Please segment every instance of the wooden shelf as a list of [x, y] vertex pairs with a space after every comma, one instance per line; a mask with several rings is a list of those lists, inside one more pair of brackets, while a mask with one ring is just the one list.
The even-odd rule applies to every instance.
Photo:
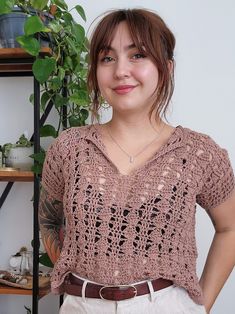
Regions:
[[[21, 48], [0, 48], [0, 60], [3, 59], [18, 59], [20, 58], [25, 59], [29, 58], [33, 59], [33, 56], [32, 56], [26, 52]], [[52, 55], [52, 51], [51, 48], [47, 47], [42, 47], [40, 53], [40, 55], [44, 56], [48, 56]]]
[[1, 171], [0, 169], [0, 181], [11, 182], [32, 182], [34, 179], [34, 173], [31, 171]]
[[[32, 295], [32, 290], [28, 289], [16, 288], [8, 286], [1, 284], [0, 285], [0, 295]], [[42, 288], [39, 289], [39, 296], [40, 298], [45, 296], [49, 294], [51, 291], [50, 285], [46, 287]]]
[[[17, 73], [20, 75], [27, 74], [25, 73], [31, 74], [32, 72], [32, 65], [34, 61], [35, 58], [29, 54], [25, 52], [22, 48], [0, 48], [0, 74], [5, 74], [6, 76], [10, 76], [12, 72]], [[51, 48], [47, 47], [42, 47], [40, 53], [41, 57], [47, 56], [51, 56], [52, 52]]]

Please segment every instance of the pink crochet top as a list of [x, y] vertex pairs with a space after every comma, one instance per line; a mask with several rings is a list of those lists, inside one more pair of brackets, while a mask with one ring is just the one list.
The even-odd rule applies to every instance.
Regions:
[[126, 284], [160, 277], [173, 280], [175, 284], [184, 287], [194, 301], [202, 305], [203, 299], [196, 272], [197, 251], [195, 237], [195, 217], [196, 203], [209, 211], [229, 197], [235, 185], [234, 175], [226, 150], [217, 145], [210, 137], [181, 126], [177, 126], [168, 140], [145, 165], [128, 175], [121, 175], [108, 156], [101, 135], [95, 126], [73, 127], [61, 133], [48, 150], [43, 170], [42, 186], [56, 199], [63, 201], [66, 224], [66, 233], [61, 254], [52, 272], [52, 292], [62, 294], [64, 277], [70, 272], [99, 283], [110, 285]]

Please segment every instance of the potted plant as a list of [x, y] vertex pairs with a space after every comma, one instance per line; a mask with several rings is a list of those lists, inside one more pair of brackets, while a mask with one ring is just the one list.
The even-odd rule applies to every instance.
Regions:
[[18, 168], [22, 170], [26, 171], [31, 169], [33, 165], [33, 159], [29, 157], [33, 154], [33, 143], [27, 139], [27, 137], [23, 133], [15, 144], [9, 143], [4, 144], [2, 149], [4, 158], [5, 160], [7, 168], [8, 167]]
[[[58, 123], [56, 127], [49, 124], [44, 125], [40, 130], [40, 136], [44, 137], [47, 136], [57, 137], [61, 129], [62, 125], [67, 127], [84, 125], [89, 113], [89, 109], [90, 99], [87, 90], [86, 78], [88, 65], [87, 58], [87, 40], [84, 29], [81, 24], [77, 23], [71, 14], [72, 10], [76, 11], [82, 20], [86, 21], [85, 12], [81, 6], [77, 5], [70, 10], [64, 0], [2, 0], [1, 5], [0, 14], [7, 14], [12, 11], [14, 5], [27, 15], [24, 25], [24, 34], [17, 37], [17, 41], [24, 50], [35, 58], [32, 69], [35, 77], [39, 81], [41, 88], [41, 97], [40, 104], [41, 112], [43, 112], [50, 101], [53, 103], [55, 109], [58, 113]], [[41, 47], [39, 39], [41, 35], [45, 36], [49, 36], [51, 51], [51, 55], [44, 58], [41, 57], [40, 53]], [[32, 156], [36, 159], [42, 161], [45, 155], [41, 152], [40, 156]], [[45, 14], [51, 14], [52, 18], [45, 23]], [[62, 108], [64, 107], [67, 109], [64, 115]], [[31, 95], [29, 100], [33, 101], [33, 95]]]
[[[0, 45], [3, 48], [16, 48], [21, 46], [17, 41], [17, 37], [24, 35], [24, 25], [29, 16], [34, 16], [34, 23], [38, 22], [37, 14], [41, 11], [39, 11], [40, 5], [43, 1], [31, 1], [35, 3], [35, 8], [31, 7], [31, 2], [26, 0], [19, 0], [15, 1], [9, 0], [1, 0], [0, 13]], [[41, 19], [44, 25], [42, 28], [42, 32], [48, 32], [46, 26], [53, 17], [52, 15], [46, 12], [41, 12]], [[49, 35], [40, 36], [40, 46], [49, 46]]]

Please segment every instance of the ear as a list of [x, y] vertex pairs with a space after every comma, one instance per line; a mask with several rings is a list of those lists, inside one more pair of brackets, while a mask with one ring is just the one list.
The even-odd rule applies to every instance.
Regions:
[[168, 69], [171, 75], [173, 74], [174, 68], [174, 61], [172, 60], [168, 60]]

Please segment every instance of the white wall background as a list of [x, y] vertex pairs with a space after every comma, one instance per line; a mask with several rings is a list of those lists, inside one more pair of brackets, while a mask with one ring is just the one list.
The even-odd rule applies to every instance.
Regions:
[[[157, 11], [165, 20], [176, 36], [176, 48], [175, 52], [176, 66], [176, 86], [168, 122], [174, 125], [179, 124], [210, 135], [223, 147], [228, 150], [234, 168], [235, 170], [235, 143], [234, 139], [235, 129], [234, 117], [235, 113], [234, 105], [235, 101], [234, 88], [235, 66], [235, 39], [234, 35], [235, 25], [235, 2], [231, 0], [220, 1], [216, 0], [180, 0], [176, 1], [170, 0], [131, 0], [106, 0], [100, 1], [85, 0], [81, 1], [67, 0], [70, 7], [79, 4], [83, 6], [87, 15], [86, 29], [96, 16], [111, 8], [144, 7]], [[13, 188], [0, 211], [0, 269], [8, 267], [8, 258], [22, 246], [27, 245], [30, 249], [30, 243], [32, 236], [32, 204], [31, 200], [33, 191], [31, 183], [15, 183]], [[23, 131], [27, 129], [31, 135], [33, 129], [32, 106], [28, 101], [28, 95], [32, 92], [32, 78], [0, 78], [0, 144], [10, 141], [15, 141]], [[203, 210], [198, 208], [197, 218], [198, 262], [198, 274], [200, 275], [213, 234], [213, 228], [209, 219]], [[233, 272], [230, 277], [212, 309], [211, 314], [233, 314], [235, 305], [234, 297], [235, 285], [235, 273]], [[31, 305], [31, 297], [7, 296], [0, 295], [0, 314], [25, 314], [24, 305]], [[47, 296], [39, 302], [39, 314], [58, 314], [58, 296]], [[3, 190], [6, 183], [0, 183], [0, 194]], [[78, 15], [74, 14], [78, 20]]]

